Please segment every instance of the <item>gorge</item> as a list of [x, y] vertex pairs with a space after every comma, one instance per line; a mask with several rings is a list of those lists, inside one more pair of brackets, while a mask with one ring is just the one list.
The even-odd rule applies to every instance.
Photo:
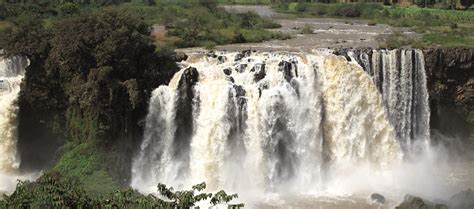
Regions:
[[[364, 194], [379, 192], [394, 200], [399, 200], [408, 192], [432, 198], [439, 198], [466, 188], [459, 183], [453, 186], [435, 185], [445, 180], [444, 167], [426, 168], [435, 165], [432, 160], [444, 157], [442, 152], [433, 145], [440, 143], [439, 134], [452, 136], [453, 131], [443, 128], [443, 104], [454, 101], [461, 111], [473, 111], [469, 96], [459, 97], [472, 89], [473, 50], [458, 51], [442, 49], [419, 50], [415, 49], [345, 49], [327, 50], [321, 49], [314, 52], [261, 52], [253, 51], [229, 52], [225, 51], [188, 53], [188, 58], [179, 63], [180, 69], [168, 84], [156, 88], [151, 95], [144, 130], [144, 135], [131, 162], [130, 185], [144, 193], [154, 192], [156, 183], [165, 183], [179, 189], [205, 180], [210, 190], [221, 188], [239, 193], [245, 201], [255, 201], [252, 197], [268, 194], [290, 195], [295, 194], [331, 195]], [[16, 114], [19, 108], [15, 101], [28, 60], [17, 57], [1, 61], [2, 82], [2, 133], [1, 177], [13, 179], [8, 175], [18, 175], [22, 149], [16, 150]], [[469, 137], [469, 124], [459, 125], [458, 138]], [[425, 181], [415, 186], [425, 185], [429, 188], [414, 188], [414, 180], [425, 177]], [[438, 170], [440, 176], [426, 178], [433, 169]], [[419, 170], [407, 175], [403, 171], [414, 166]], [[443, 76], [455, 78], [446, 86]], [[0, 190], [11, 190], [15, 184], [11, 183]], [[467, 179], [467, 185], [472, 185], [472, 179]], [[469, 121], [468, 117], [457, 121]], [[451, 59], [448, 64], [443, 59]]]

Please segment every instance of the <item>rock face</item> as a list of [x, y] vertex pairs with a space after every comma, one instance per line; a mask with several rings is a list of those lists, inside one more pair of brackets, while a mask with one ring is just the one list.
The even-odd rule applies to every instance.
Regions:
[[400, 205], [395, 208], [400, 209], [445, 209], [449, 208], [445, 205], [441, 204], [435, 204], [422, 199], [422, 198], [410, 195], [406, 195], [403, 201]]
[[265, 65], [263, 62], [262, 64], [258, 64], [254, 66], [251, 70], [251, 72], [254, 72], [254, 81], [257, 82], [263, 79], [266, 75]]
[[379, 203], [384, 204], [385, 202], [385, 197], [383, 195], [376, 193], [375, 193], [371, 195], [371, 199]]
[[239, 53], [235, 56], [234, 61], [238, 61], [244, 58], [244, 57], [248, 57], [251, 53], [251, 51], [249, 50], [243, 50], [243, 51]]
[[[474, 49], [470, 48], [454, 48], [450, 49], [444, 48], [429, 48], [422, 50], [425, 62], [425, 68], [427, 77], [431, 114], [430, 123], [431, 131], [435, 133], [431, 136], [440, 140], [447, 138], [458, 138], [472, 142], [474, 139]], [[365, 69], [369, 67], [371, 58], [373, 49], [369, 48], [361, 48], [353, 49], [342, 48], [334, 50], [334, 54], [344, 56], [350, 61], [354, 57], [361, 60], [355, 60]], [[454, 147], [454, 144], [449, 145]]]
[[199, 75], [197, 69], [192, 67], [188, 67], [190, 68], [185, 69], [181, 76], [178, 86], [178, 90], [177, 111], [175, 119], [177, 125], [177, 129], [175, 133], [175, 138], [180, 140], [176, 141], [178, 150], [173, 150], [174, 157], [180, 157], [180, 159], [186, 159], [183, 161], [188, 162], [190, 157], [183, 154], [184, 153], [188, 153], [187, 150], [189, 150], [189, 142], [191, 139], [193, 131], [193, 100], [194, 96], [193, 87], [198, 80]]
[[474, 191], [470, 189], [463, 191], [456, 194], [451, 197], [449, 201], [449, 207], [455, 209], [473, 209], [474, 207]]
[[424, 49], [425, 65], [428, 76], [428, 84], [430, 92], [430, 106], [432, 111], [431, 124], [432, 129], [438, 130], [444, 135], [465, 139], [474, 139], [474, 49], [463, 48], [445, 49], [438, 48], [436, 49]]
[[184, 61], [188, 58], [188, 55], [186, 53], [182, 52], [175, 52], [177, 53], [173, 55], [172, 58], [175, 62], [179, 62]]

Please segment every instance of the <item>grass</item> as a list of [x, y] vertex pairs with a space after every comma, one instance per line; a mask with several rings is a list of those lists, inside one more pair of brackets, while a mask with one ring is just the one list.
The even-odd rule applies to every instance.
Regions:
[[104, 162], [100, 153], [94, 145], [90, 143], [85, 143], [77, 144], [70, 142], [69, 144], [65, 145], [67, 150], [62, 156], [58, 162], [52, 170], [60, 173], [61, 175], [78, 179], [83, 186], [84, 190], [89, 193], [99, 195], [104, 195], [121, 188], [119, 184], [115, 181], [102, 164]]
[[408, 39], [401, 34], [393, 34], [387, 38], [386, 46], [396, 46], [400, 47], [405, 46], [432, 47], [432, 46], [453, 47], [474, 47], [474, 12], [470, 11], [446, 10], [441, 9], [423, 8], [415, 6], [406, 7], [394, 6], [384, 6], [380, 4], [368, 3], [337, 3], [333, 4], [311, 3], [291, 3], [289, 4], [283, 4], [273, 5], [274, 9], [280, 12], [292, 14], [304, 17], [360, 18], [369, 20], [368, 25], [385, 24], [398, 27], [410, 27], [414, 30], [422, 35], [422, 40], [412, 40]]

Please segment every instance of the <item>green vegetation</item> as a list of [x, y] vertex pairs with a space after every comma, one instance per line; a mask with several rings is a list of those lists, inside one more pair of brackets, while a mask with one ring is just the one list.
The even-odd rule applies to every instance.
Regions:
[[403, 33], [399, 31], [395, 31], [384, 39], [383, 39], [378, 40], [381, 42], [386, 41], [380, 46], [383, 48], [391, 48], [391, 49], [404, 47], [405, 46], [411, 46], [417, 48], [418, 48], [422, 47], [418, 41], [403, 35]]
[[155, 6], [150, 7], [139, 3], [131, 3], [123, 4], [117, 7], [126, 11], [130, 11], [135, 14], [139, 15], [151, 24], [158, 24], [166, 26], [167, 32], [167, 36], [164, 41], [158, 33], [156, 37], [158, 42], [167, 42], [177, 47], [181, 47], [204, 46], [208, 47], [220, 44], [252, 42], [259, 42], [271, 39], [284, 39], [289, 37], [281, 33], [268, 31], [264, 29], [280, 27], [279, 25], [254, 13], [233, 14], [226, 12], [223, 8], [201, 6], [192, 1], [174, 4], [169, 2], [163, 3], [157, 2]]
[[[28, 57], [31, 62], [25, 76], [25, 83], [20, 92], [19, 104], [22, 109], [29, 111], [26, 119], [21, 121], [27, 123], [29, 118], [42, 117], [40, 122], [31, 121], [31, 126], [45, 123], [49, 129], [41, 129], [37, 135], [42, 137], [44, 130], [54, 133], [41, 140], [46, 144], [55, 142], [55, 137], [65, 139], [65, 144], [60, 151], [54, 170], [64, 176], [77, 178], [87, 193], [96, 194], [106, 194], [127, 183], [122, 180], [128, 176], [133, 143], [129, 138], [135, 134], [138, 139], [142, 131], [137, 122], [144, 116], [147, 105], [145, 92], [150, 92], [159, 85], [168, 81], [175, 72], [176, 66], [169, 53], [158, 53], [149, 36], [149, 26], [137, 17], [113, 8], [107, 8], [91, 15], [78, 15], [57, 21], [47, 26], [41, 19], [34, 16], [16, 19], [11, 27], [4, 30], [1, 35], [0, 46], [6, 55], [20, 55]], [[20, 138], [19, 143], [29, 144], [32, 137]], [[55, 117], [46, 117], [42, 115], [52, 115]]]
[[420, 40], [403, 41], [403, 34], [393, 34], [387, 41], [387, 46], [408, 46], [405, 44], [421, 47], [437, 46], [452, 47], [474, 47], [474, 12], [466, 11], [425, 8], [421, 8], [416, 6], [407, 7], [393, 6], [383, 6], [382, 4], [368, 3], [359, 3], [349, 4], [337, 3], [333, 4], [311, 3], [304, 3], [298, 3], [280, 4], [273, 6], [277, 11], [307, 17], [326, 17], [361, 18], [369, 20], [369, 25], [382, 24], [387, 24], [399, 27], [411, 27], [417, 32], [423, 34], [423, 38]]
[[[9, 196], [4, 196], [0, 203], [0, 208], [85, 208], [83, 209], [101, 208], [188, 208], [195, 205], [196, 203], [210, 199], [209, 203], [213, 205], [230, 202], [232, 200], [237, 198], [237, 194], [228, 195], [225, 191], [220, 191], [214, 194], [210, 193], [201, 193], [206, 187], [205, 182], [194, 186], [190, 190], [176, 191], [162, 184], [157, 185], [157, 190], [161, 196], [169, 199], [165, 201], [151, 194], [147, 196], [141, 194], [134, 190], [128, 189], [118, 190], [105, 194], [92, 194], [83, 189], [83, 185], [76, 178], [66, 177], [56, 172], [52, 172], [44, 175], [34, 182], [24, 181], [17, 184], [16, 191]], [[244, 204], [237, 204], [232, 208], [242, 208]], [[100, 185], [102, 182], [96, 182]]]
[[18, 4], [0, 3], [0, 20], [4, 20], [13, 21], [24, 16], [30, 16], [35, 15], [44, 19], [49, 25], [64, 18], [82, 14], [89, 14], [99, 12], [104, 8], [99, 5], [108, 5], [107, 7], [119, 10], [142, 18], [147, 24], [152, 25], [158, 24], [166, 27], [165, 31], [152, 32], [158, 45], [163, 47], [168, 46], [172, 48], [177, 47], [210, 46], [220, 44], [251, 42], [259, 42], [271, 39], [285, 39], [290, 37], [286, 35], [278, 32], [272, 32], [264, 29], [280, 27], [279, 25], [268, 19], [262, 18], [254, 13], [234, 14], [226, 12], [224, 9], [217, 7], [217, 2], [205, 0], [199, 1], [175, 1], [159, 0], [150, 2], [149, 1], [136, 1], [126, 2], [100, 3], [93, 4], [79, 3], [71, 3], [51, 2], [47, 4]]
[[305, 25], [300, 29], [300, 33], [303, 34], [311, 34], [313, 33], [313, 29], [311, 25], [307, 24]]
[[72, 144], [67, 144], [64, 148], [69, 149], [61, 158], [52, 170], [57, 172], [67, 177], [77, 179], [83, 186], [84, 191], [90, 194], [104, 195], [121, 188], [114, 178], [110, 175], [102, 164], [101, 159], [105, 159], [101, 155], [102, 152], [89, 143], [84, 143], [76, 145], [70, 142]]
[[267, 5], [275, 3], [275, 0], [218, 0], [219, 3], [224, 4], [231, 4], [248, 5]]

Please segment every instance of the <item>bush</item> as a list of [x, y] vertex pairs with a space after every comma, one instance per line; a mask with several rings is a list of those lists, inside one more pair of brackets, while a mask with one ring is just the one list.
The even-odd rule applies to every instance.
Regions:
[[316, 16], [323, 16], [327, 14], [328, 12], [326, 6], [322, 5], [314, 5], [310, 7], [309, 6], [308, 11], [309, 13]]
[[355, 8], [353, 7], [342, 7], [338, 9], [336, 13], [338, 16], [351, 17], [357, 17], [361, 16], [361, 12]]
[[307, 24], [306, 24], [301, 28], [300, 33], [303, 34], [311, 34], [313, 33], [313, 29], [311, 25]]
[[65, 3], [60, 5], [58, 9], [60, 14], [60, 15], [64, 16], [68, 16], [78, 14], [79, 12], [79, 7], [78, 5], [74, 3], [67, 2]]
[[295, 7], [295, 10], [298, 12], [305, 12], [307, 10], [308, 4], [304, 2], [299, 2], [301, 3], [297, 3]]
[[[191, 190], [175, 191], [172, 187], [168, 187], [163, 184], [158, 184], [157, 188], [159, 193], [162, 197], [166, 197], [169, 201], [165, 201], [152, 195], [145, 196], [132, 189], [118, 190], [105, 195], [96, 195], [87, 193], [82, 189], [82, 185], [75, 179], [66, 177], [58, 173], [52, 172], [43, 175], [34, 182], [27, 181], [18, 183], [15, 192], [9, 196], [4, 196], [4, 200], [0, 200], [0, 208], [82, 208], [86, 209], [99, 208], [188, 208], [194, 206], [197, 202], [210, 199], [209, 203], [212, 205], [227, 203], [234, 199], [238, 198], [238, 194], [228, 194], [222, 190], [214, 194], [201, 192], [207, 187], [205, 183], [194, 185]], [[243, 208], [243, 203], [238, 205]]]
[[205, 41], [207, 42], [203, 42], [205, 43], [201, 45], [203, 45], [205, 49], [210, 50], [210, 49], [214, 49], [216, 45], [216, 43], [212, 41]]

